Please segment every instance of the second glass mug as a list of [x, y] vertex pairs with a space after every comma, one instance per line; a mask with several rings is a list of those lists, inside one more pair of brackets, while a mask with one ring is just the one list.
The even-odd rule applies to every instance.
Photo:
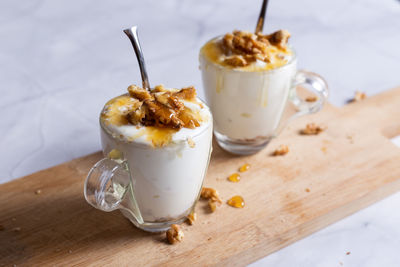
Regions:
[[[203, 83], [207, 103], [213, 113], [214, 121], [214, 134], [219, 145], [225, 150], [234, 154], [243, 155], [253, 154], [261, 150], [269, 143], [271, 139], [277, 136], [285, 124], [292, 119], [305, 114], [315, 113], [321, 109], [328, 96], [328, 86], [322, 77], [314, 73], [302, 70], [297, 70], [297, 56], [292, 48], [293, 54], [288, 63], [276, 69], [255, 71], [251, 72], [222, 66], [209, 60], [201, 48], [199, 57]], [[297, 85], [307, 85], [317, 97], [316, 102], [308, 102], [297, 96], [296, 89]], [[282, 117], [289, 101], [293, 103], [298, 111], [288, 119], [283, 122]]]
[[161, 148], [133, 141], [129, 142], [124, 141], [107, 130], [100, 120], [101, 140], [104, 158], [95, 164], [90, 171], [84, 184], [84, 196], [88, 203], [98, 209], [108, 212], [118, 209], [137, 227], [143, 230], [151, 232], [158, 232], [167, 230], [173, 224], [182, 222], [193, 209], [196, 202], [199, 197], [209, 162], [212, 148], [212, 116], [204, 128], [192, 137], [196, 147], [190, 147], [186, 138], [177, 143], [171, 144]]

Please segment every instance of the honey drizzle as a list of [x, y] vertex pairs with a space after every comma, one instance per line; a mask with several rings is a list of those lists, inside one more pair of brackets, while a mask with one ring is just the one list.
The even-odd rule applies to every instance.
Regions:
[[244, 199], [241, 196], [237, 195], [235, 196], [234, 196], [230, 199], [227, 201], [227, 204], [233, 207], [238, 208], [243, 208], [245, 205]]
[[243, 165], [239, 168], [239, 172], [247, 172], [245, 171], [249, 170], [250, 166], [251, 165], [247, 163]]
[[239, 182], [241, 178], [239, 174], [238, 173], [234, 173], [232, 174], [228, 177], [228, 179], [229, 181], [234, 182]]

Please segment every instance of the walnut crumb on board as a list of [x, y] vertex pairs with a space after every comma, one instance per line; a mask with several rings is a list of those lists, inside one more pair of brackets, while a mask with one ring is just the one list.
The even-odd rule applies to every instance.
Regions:
[[215, 202], [222, 203], [222, 201], [219, 197], [219, 195], [217, 191], [215, 189], [211, 188], [203, 187], [201, 191], [201, 197], [204, 199], [210, 199], [214, 201]]
[[166, 232], [166, 235], [167, 239], [170, 244], [174, 244], [183, 240], [184, 234], [182, 230], [181, 230], [179, 225], [175, 224], [172, 224], [170, 229]]
[[305, 128], [300, 131], [301, 134], [304, 135], [317, 135], [326, 129], [322, 127], [317, 125], [314, 123], [308, 123]]
[[37, 189], [36, 191], [35, 189], [35, 194], [38, 195], [42, 193], [41, 189]]
[[281, 156], [287, 154], [289, 151], [289, 147], [286, 145], [280, 145], [279, 148], [278, 148], [271, 154], [274, 156]]
[[197, 218], [197, 214], [193, 211], [187, 216], [187, 222], [189, 225], [193, 225]]

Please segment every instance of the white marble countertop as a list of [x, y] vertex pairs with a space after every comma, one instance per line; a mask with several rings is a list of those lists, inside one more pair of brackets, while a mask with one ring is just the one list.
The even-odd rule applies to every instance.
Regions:
[[[172, 87], [195, 85], [203, 96], [197, 59], [200, 46], [211, 37], [236, 29], [254, 30], [261, 0], [215, 0], [199, 1], [191, 0], [137, 1], [133, 0], [105, 1], [86, 0], [82, 1], [48, 1], [42, 0], [20, 1], [5, 0], [0, 2], [0, 107], [2, 111], [0, 123], [0, 144], [2, 151], [0, 170], [0, 184], [100, 149], [97, 118], [100, 110], [106, 100], [123, 92], [130, 83], [140, 83], [140, 75], [131, 46], [121, 29], [135, 24], [139, 25], [141, 40], [152, 84], [162, 83]], [[358, 90], [364, 91], [371, 95], [400, 85], [400, 2], [396, 0], [311, 1], [271, 0], [269, 5], [266, 32], [286, 27], [292, 34], [291, 42], [298, 52], [300, 67], [316, 71], [325, 77], [331, 88], [330, 102], [340, 106]], [[400, 192], [257, 262], [253, 266], [400, 266]]]

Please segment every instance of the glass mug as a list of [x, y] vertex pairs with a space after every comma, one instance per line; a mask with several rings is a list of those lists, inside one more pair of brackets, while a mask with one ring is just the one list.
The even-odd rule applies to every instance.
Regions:
[[109, 212], [118, 209], [137, 227], [143, 230], [151, 232], [158, 232], [167, 230], [171, 224], [179, 223], [185, 220], [187, 215], [193, 210], [195, 204], [198, 199], [209, 162], [212, 148], [212, 116], [200, 132], [191, 136], [196, 147], [190, 147], [186, 138], [162, 147], [153, 147], [149, 144], [140, 143], [135, 141], [129, 142], [124, 141], [107, 130], [100, 120], [101, 130], [101, 140], [103, 151], [105, 157], [94, 165], [87, 176], [84, 187], [85, 198], [90, 205], [105, 212]]
[[[289, 62], [283, 66], [270, 70], [255, 71], [251, 72], [222, 66], [209, 60], [205, 54], [204, 45], [200, 52], [199, 59], [206, 99], [214, 117], [214, 134], [219, 145], [225, 150], [234, 154], [243, 155], [253, 154], [264, 148], [269, 143], [271, 139], [277, 136], [285, 124], [290, 120], [298, 116], [317, 112], [321, 109], [328, 96], [328, 87], [323, 78], [316, 74], [301, 70], [297, 71], [297, 56], [292, 48], [293, 54]], [[308, 102], [297, 96], [296, 89], [297, 85], [307, 85], [317, 97], [316, 102]], [[283, 115], [289, 101], [293, 103], [298, 111], [288, 119], [282, 120]], [[210, 41], [211, 42], [222, 37], [218, 37]]]

